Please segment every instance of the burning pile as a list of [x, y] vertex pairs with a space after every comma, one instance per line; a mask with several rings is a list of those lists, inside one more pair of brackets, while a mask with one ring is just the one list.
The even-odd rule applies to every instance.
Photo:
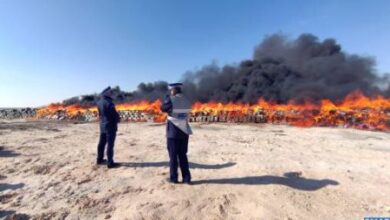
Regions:
[[288, 124], [294, 126], [306, 127], [317, 126], [338, 126], [377, 130], [390, 130], [390, 100], [379, 96], [375, 98], [369, 98], [363, 95], [359, 92], [354, 92], [346, 97], [343, 101], [337, 104], [325, 99], [318, 105], [311, 103], [297, 104], [290, 102], [287, 104], [277, 104], [260, 99], [257, 103], [252, 105], [246, 104], [238, 104], [230, 103], [226, 104], [216, 103], [195, 103], [193, 106], [191, 121], [202, 122], [246, 122], [265, 123]]
[[[39, 119], [69, 120], [84, 121], [94, 121], [98, 120], [98, 111], [96, 106], [86, 106], [75, 104], [71, 105], [55, 104], [51, 104], [44, 108], [38, 109], [36, 116]], [[161, 122], [165, 120], [165, 117], [160, 110], [161, 101], [157, 100], [153, 102], [145, 101], [137, 102], [133, 102], [116, 105], [116, 108], [120, 116], [122, 121], [133, 122], [147, 122], [145, 121]]]
[[[193, 104], [190, 118], [190, 122], [220, 122], [243, 123], [263, 123], [286, 124], [294, 126], [306, 127], [317, 126], [339, 126], [365, 129], [390, 131], [390, 100], [380, 96], [373, 98], [366, 97], [361, 92], [355, 92], [348, 95], [341, 103], [335, 103], [326, 99], [317, 104], [307, 102], [303, 104], [298, 104], [291, 102], [287, 104], [278, 104], [261, 99], [255, 104], [251, 104], [229, 103], [225, 104], [216, 102], [203, 103], [197, 102]], [[126, 103], [117, 105], [117, 109], [123, 121], [136, 122], [144, 122], [148, 121], [159, 122], [165, 121], [166, 117], [160, 110], [161, 102], [158, 100], [153, 102], [144, 101], [140, 102]], [[64, 106], [57, 104], [53, 104], [38, 110], [36, 117], [42, 119], [70, 120], [93, 121], [97, 120], [98, 116], [96, 107], [85, 107], [77, 105]]]
[[[184, 93], [193, 103], [190, 122], [199, 122], [276, 123], [303, 127], [318, 126], [339, 126], [378, 130], [390, 130], [390, 74], [377, 74], [375, 62], [372, 58], [346, 53], [334, 38], [321, 40], [312, 34], [303, 34], [294, 39], [288, 37], [281, 34], [274, 34], [266, 37], [255, 49], [252, 57], [237, 64], [220, 66], [216, 64], [207, 65], [198, 70], [186, 72], [182, 79]], [[160, 110], [160, 101], [168, 91], [166, 82], [140, 83], [137, 90], [132, 92], [123, 92], [118, 86], [113, 93], [113, 100], [118, 103], [117, 107], [123, 121], [141, 122], [145, 121], [164, 122], [166, 117]], [[37, 117], [50, 119], [67, 120], [93, 121], [98, 119], [97, 109], [93, 105], [98, 99], [98, 94], [69, 99], [62, 104], [54, 104], [38, 110]], [[353, 92], [358, 90], [363, 92]]]

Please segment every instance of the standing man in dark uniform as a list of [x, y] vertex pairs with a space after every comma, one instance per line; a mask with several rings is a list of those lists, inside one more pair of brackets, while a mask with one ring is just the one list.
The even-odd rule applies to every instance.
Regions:
[[[97, 103], [99, 115], [100, 123], [100, 137], [97, 149], [97, 164], [99, 165], [107, 163], [107, 168], [114, 168], [119, 166], [119, 164], [115, 163], [113, 159], [114, 153], [114, 145], [116, 136], [117, 128], [117, 124], [119, 123], [120, 119], [119, 115], [116, 110], [112, 98], [112, 91], [110, 87], [107, 87], [101, 94], [101, 100]], [[107, 161], [103, 159], [104, 157], [104, 151], [107, 143]]]
[[189, 101], [182, 95], [181, 83], [175, 83], [173, 84], [169, 84], [170, 88], [170, 96], [168, 95], [165, 99], [161, 107], [161, 111], [168, 113], [167, 130], [167, 142], [170, 161], [170, 176], [169, 181], [172, 183], [178, 183], [178, 166], [180, 163], [181, 172], [184, 183], [190, 184], [191, 180], [191, 175], [189, 169], [189, 165], [187, 156], [189, 135], [193, 133], [188, 123], [188, 116], [191, 110], [191, 105]]

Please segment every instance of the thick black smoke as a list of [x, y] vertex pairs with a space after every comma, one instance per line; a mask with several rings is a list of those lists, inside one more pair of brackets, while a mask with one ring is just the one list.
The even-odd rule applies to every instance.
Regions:
[[[113, 94], [113, 98], [116, 103], [121, 103], [139, 101], [144, 100], [153, 101], [158, 99], [162, 99], [168, 92], [168, 82], [158, 81], [153, 83], [140, 83], [138, 86], [136, 91], [130, 92], [126, 92], [121, 90], [119, 86], [112, 88]], [[73, 97], [62, 102], [65, 105], [77, 104], [81, 105], [86, 106], [94, 105], [100, 98], [100, 94], [94, 94], [90, 95], [86, 95], [78, 97]]]
[[[190, 71], [184, 74], [182, 81], [184, 85], [184, 91], [191, 100], [205, 102], [210, 101], [255, 103], [260, 97], [273, 101], [284, 103], [290, 100], [300, 101], [316, 101], [326, 98], [336, 101], [343, 99], [346, 95], [356, 90], [360, 90], [366, 95], [371, 96], [380, 94], [390, 98], [390, 78], [388, 74], [382, 77], [377, 75], [373, 58], [345, 53], [337, 42], [333, 39], [327, 39], [320, 41], [316, 36], [309, 34], [303, 34], [296, 39], [292, 40], [281, 34], [275, 34], [267, 37], [255, 48], [252, 59], [246, 60], [237, 65], [228, 65], [221, 67], [215, 64], [207, 65], [197, 71]], [[114, 90], [114, 99], [117, 103], [130, 101], [162, 99], [168, 92], [167, 83], [161, 81], [153, 83], [141, 83], [135, 92], [122, 92], [118, 86]], [[99, 98], [97, 94], [73, 98], [63, 102], [67, 104], [77, 103], [92, 104]]]
[[221, 68], [214, 64], [204, 67], [199, 71], [187, 73], [184, 78], [185, 90], [192, 100], [207, 101], [213, 100], [225, 102], [230, 101], [236, 101], [253, 103], [257, 101], [259, 97], [283, 103], [289, 100], [302, 101], [306, 100], [315, 101], [326, 98], [336, 101], [341, 99], [351, 92], [358, 90], [369, 96], [380, 94], [390, 96], [390, 86], [386, 91], [380, 90], [379, 85], [390, 84], [387, 77], [379, 77], [376, 73], [374, 60], [368, 57], [348, 54], [342, 51], [341, 46], [333, 39], [327, 39], [320, 42], [317, 37], [310, 34], [304, 34], [293, 40], [289, 40], [285, 35], [275, 34], [264, 39], [255, 49], [252, 59], [243, 61], [237, 66], [225, 66]]

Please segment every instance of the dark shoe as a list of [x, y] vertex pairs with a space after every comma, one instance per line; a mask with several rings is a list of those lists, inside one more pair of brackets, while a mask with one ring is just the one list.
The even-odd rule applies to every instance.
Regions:
[[107, 165], [107, 166], [109, 169], [114, 168], [116, 168], [120, 166], [120, 164], [118, 163], [110, 163], [108, 164]]
[[99, 165], [103, 165], [107, 163], [107, 160], [103, 159], [101, 160], [97, 160], [96, 164]]
[[179, 183], [178, 180], [172, 180], [169, 178], [167, 178], [167, 182], [174, 184], [178, 184]]
[[191, 185], [191, 181], [189, 180], [183, 180], [183, 184], [186, 184]]

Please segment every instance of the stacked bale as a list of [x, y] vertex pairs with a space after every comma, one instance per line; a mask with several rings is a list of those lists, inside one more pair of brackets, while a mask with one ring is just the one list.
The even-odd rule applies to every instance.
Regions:
[[14, 108], [12, 109], [0, 109], [0, 119], [9, 119], [7, 120], [16, 119], [22, 119], [34, 117], [36, 114], [36, 109], [34, 108]]
[[258, 110], [260, 111], [250, 111], [244, 114], [242, 112], [238, 111], [223, 111], [216, 113], [218, 114], [213, 114], [209, 112], [199, 112], [191, 113], [189, 120], [191, 122], [207, 122], [214, 123], [212, 122], [231, 123], [266, 123], [267, 119], [266, 112], [262, 110]]
[[[351, 127], [356, 128], [378, 130], [389, 130], [390, 126], [390, 109], [384, 109], [380, 111], [369, 109], [352, 110], [348, 111], [337, 109], [333, 109], [326, 111], [321, 111], [317, 109], [297, 110], [271, 110], [259, 109], [253, 110], [251, 109], [246, 112], [236, 110], [213, 112], [204, 111], [190, 112], [189, 122], [214, 123], [261, 123], [284, 124], [307, 127], [312, 126]], [[22, 108], [18, 109], [0, 109], [0, 119], [20, 119], [31, 118], [52, 120], [65, 121], [89, 122], [98, 121], [98, 113], [95, 109], [90, 109], [70, 112], [63, 109], [52, 111], [46, 109]], [[166, 118], [161, 112], [152, 112], [144, 110], [119, 110], [120, 119], [124, 122], [164, 122]]]

